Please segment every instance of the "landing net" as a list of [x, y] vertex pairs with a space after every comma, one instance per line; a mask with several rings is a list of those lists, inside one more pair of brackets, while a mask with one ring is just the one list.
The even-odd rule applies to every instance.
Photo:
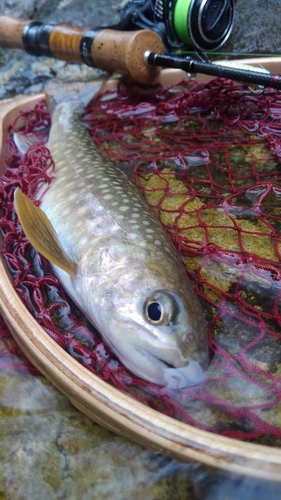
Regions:
[[[115, 386], [155, 409], [200, 428], [227, 436], [281, 446], [281, 355], [280, 314], [281, 270], [280, 266], [281, 190], [280, 160], [281, 156], [281, 97], [277, 91], [267, 89], [260, 94], [253, 94], [243, 85], [235, 85], [229, 80], [217, 79], [205, 85], [181, 84], [167, 88], [156, 86], [152, 92], [140, 94], [134, 88], [121, 83], [116, 91], [107, 92], [88, 107], [84, 118], [96, 144], [125, 171], [132, 175], [148, 202], [155, 210], [176, 245], [202, 304], [207, 319], [211, 364], [207, 381], [201, 385], [184, 389], [179, 393], [150, 384], [136, 377], [123, 367], [102, 341], [98, 334], [66, 296], [45, 259], [41, 258], [26, 240], [13, 210], [13, 192], [18, 185], [32, 200], [43, 184], [51, 182], [52, 174], [48, 178], [45, 169], [54, 163], [45, 144], [33, 145], [23, 158], [12, 141], [12, 133], [25, 123], [21, 133], [31, 137], [39, 135], [44, 143], [48, 135], [50, 120], [43, 100], [32, 109], [22, 112], [10, 127], [7, 140], [12, 153], [5, 157], [5, 171], [1, 178], [1, 228], [4, 240], [4, 256], [18, 294], [39, 323], [57, 343], [88, 369]], [[5, 350], [17, 349], [5, 330], [1, 328], [0, 363], [4, 366]]]

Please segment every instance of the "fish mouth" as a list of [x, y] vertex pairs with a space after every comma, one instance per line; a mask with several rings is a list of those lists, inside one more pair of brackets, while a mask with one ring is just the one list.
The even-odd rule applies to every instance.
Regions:
[[171, 362], [147, 352], [145, 352], [146, 357], [150, 360], [151, 364], [159, 369], [159, 376], [162, 372], [161, 382], [154, 382], [161, 384], [169, 389], [180, 390], [186, 387], [191, 386], [197, 385], [201, 383], [206, 379], [207, 375], [207, 368], [204, 369], [199, 362], [189, 358], [186, 365], [182, 366], [177, 366]]
[[[154, 384], [174, 390], [179, 390], [202, 383], [206, 378], [209, 363], [208, 352], [196, 349], [194, 353], [194, 360], [191, 352], [184, 358], [179, 347], [175, 348], [169, 344], [165, 346], [156, 339], [151, 343], [151, 332], [147, 328], [147, 335], [149, 346], [141, 345], [146, 335], [141, 337], [142, 342], [134, 338], [132, 342], [126, 343], [122, 343], [112, 342], [112, 338], [105, 337], [105, 340], [115, 353], [121, 362], [134, 374], [142, 379]], [[130, 322], [134, 333], [138, 325], [134, 322]], [[115, 322], [116, 328], [118, 331], [118, 326]], [[128, 329], [128, 320], [126, 323]]]
[[183, 388], [200, 384], [206, 380], [207, 376], [206, 370], [203, 369], [199, 362], [192, 359], [190, 359], [188, 364], [184, 367], [174, 368], [166, 368], [166, 377], [167, 383], [166, 387], [170, 389], [177, 389], [179, 390]]

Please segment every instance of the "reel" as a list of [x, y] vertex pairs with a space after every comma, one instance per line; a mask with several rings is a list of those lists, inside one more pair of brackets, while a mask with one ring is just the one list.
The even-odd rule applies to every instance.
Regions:
[[231, 33], [233, 27], [234, 7], [234, 0], [130, 0], [125, 6], [120, 23], [114, 26], [115, 29], [129, 30], [144, 29], [149, 29], [155, 31], [162, 39], [167, 51], [175, 50], [194, 49], [205, 51], [215, 51], [225, 44]]

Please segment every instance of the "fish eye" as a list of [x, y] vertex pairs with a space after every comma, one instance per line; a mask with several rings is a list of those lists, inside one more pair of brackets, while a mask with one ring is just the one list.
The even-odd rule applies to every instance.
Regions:
[[158, 325], [167, 325], [169, 322], [169, 316], [165, 310], [161, 302], [156, 299], [157, 300], [152, 300], [147, 302], [145, 308], [145, 314], [146, 318], [151, 324]]
[[179, 307], [176, 300], [174, 293], [160, 290], [155, 292], [149, 297], [147, 299], [144, 305], [144, 311], [145, 319], [150, 323], [154, 325], [159, 325], [166, 326], [172, 323], [175, 324], [177, 323], [179, 316]]
[[154, 322], [158, 322], [161, 318], [162, 312], [161, 304], [158, 302], [152, 302], [147, 305], [147, 314], [149, 319]]

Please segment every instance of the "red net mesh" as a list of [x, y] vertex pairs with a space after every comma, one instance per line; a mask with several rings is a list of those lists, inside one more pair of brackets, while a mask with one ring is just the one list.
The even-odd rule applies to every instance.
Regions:
[[[24, 158], [19, 154], [12, 141], [12, 134], [18, 125], [18, 118], [10, 127], [8, 139], [11, 154], [5, 158], [5, 170], [1, 178], [1, 226], [4, 243], [3, 253], [16, 288], [26, 306], [51, 337], [87, 368], [103, 379], [126, 391], [139, 400], [164, 413], [206, 430], [241, 439], [249, 439], [272, 445], [281, 445], [281, 431], [279, 410], [281, 397], [280, 274], [281, 179], [280, 174], [281, 140], [281, 96], [275, 91], [252, 95], [244, 85], [235, 86], [230, 81], [218, 79], [204, 85], [194, 86], [185, 84], [164, 88], [159, 86], [149, 93], [136, 93], [132, 87], [120, 84], [117, 91], [108, 92], [88, 107], [85, 118], [95, 142], [123, 169], [131, 174], [177, 246], [202, 303], [207, 318], [211, 364], [207, 381], [202, 385], [184, 389], [180, 394], [148, 383], [137, 378], [126, 370], [104, 344], [98, 334], [66, 296], [44, 259], [40, 257], [25, 239], [13, 210], [13, 191], [18, 185], [32, 199], [42, 185], [52, 181], [46, 177], [46, 168], [52, 161], [48, 150], [43, 144], [32, 147]], [[47, 138], [50, 121], [43, 102], [19, 115], [25, 118], [23, 134]], [[2, 345], [0, 355], [15, 347], [2, 324]]]

